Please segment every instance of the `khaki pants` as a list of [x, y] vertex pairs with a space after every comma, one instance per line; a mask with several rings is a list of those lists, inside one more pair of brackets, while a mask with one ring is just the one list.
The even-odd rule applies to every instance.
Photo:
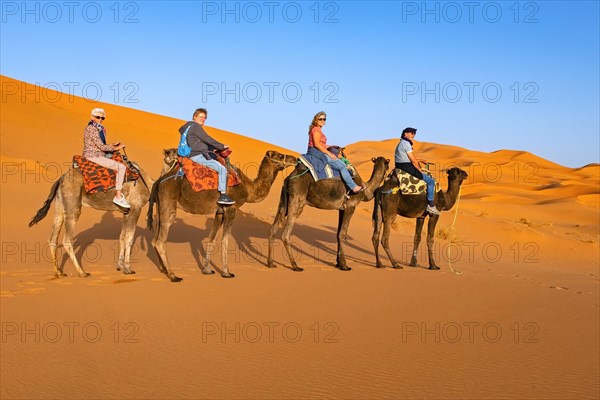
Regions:
[[122, 188], [125, 176], [126, 169], [125, 165], [114, 160], [104, 157], [92, 157], [87, 159], [88, 160], [105, 167], [116, 171], [116, 190], [120, 191]]

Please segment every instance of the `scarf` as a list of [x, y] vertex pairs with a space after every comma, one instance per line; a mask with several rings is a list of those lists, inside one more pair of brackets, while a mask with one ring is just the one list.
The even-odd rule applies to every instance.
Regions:
[[99, 130], [99, 135], [102, 142], [102, 143], [106, 145], [106, 142], [105, 129], [101, 124], [96, 122], [96, 121], [91, 120], [88, 124], [89, 125], [87, 126], [92, 125]]

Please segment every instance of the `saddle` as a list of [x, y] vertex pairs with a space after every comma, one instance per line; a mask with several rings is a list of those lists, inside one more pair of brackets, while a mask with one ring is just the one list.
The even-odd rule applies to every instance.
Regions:
[[[391, 190], [391, 193], [395, 194], [399, 191], [404, 195], [412, 195], [426, 193], [427, 189], [427, 183], [423, 180], [419, 179], [400, 169], [396, 168], [390, 173], [390, 177], [394, 173], [398, 179], [399, 185]], [[440, 190], [439, 184], [436, 180], [435, 185], [435, 192]]]
[[[190, 183], [194, 191], [212, 190], [218, 188], [218, 173], [215, 171], [209, 168], [194, 162], [190, 158], [184, 157], [178, 157], [180, 168], [177, 174], [178, 177], [185, 176]], [[242, 183], [236, 170], [227, 163], [220, 157], [216, 159], [227, 168], [228, 172], [227, 176], [228, 178], [227, 186], [230, 187]]]
[[[299, 160], [303, 165], [307, 167], [315, 181], [326, 179], [336, 179], [341, 180], [341, 175], [339, 171], [333, 169], [323, 161], [323, 159], [318, 156], [313, 155], [309, 153], [299, 155]], [[343, 148], [336, 146], [331, 146], [327, 149], [337, 156], [341, 151], [344, 158]], [[352, 177], [357, 176], [357, 170], [348, 162], [347, 167]]]
[[[116, 186], [116, 171], [107, 168], [95, 163], [80, 155], [75, 155], [73, 158], [73, 167], [80, 170], [84, 179], [84, 188], [87, 194], [92, 194], [108, 191]], [[125, 182], [132, 181], [136, 181], [140, 176], [139, 171], [130, 167], [129, 163], [125, 162], [125, 161], [120, 153], [114, 152], [110, 158], [125, 165], [126, 165]]]

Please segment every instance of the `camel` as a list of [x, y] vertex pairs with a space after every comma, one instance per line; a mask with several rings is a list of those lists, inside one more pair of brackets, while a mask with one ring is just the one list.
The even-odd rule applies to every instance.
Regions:
[[[427, 203], [425, 193], [419, 194], [404, 195], [399, 191], [394, 194], [388, 192], [393, 188], [398, 186], [398, 179], [394, 172], [375, 193], [375, 199], [372, 219], [374, 228], [372, 238], [375, 254], [377, 268], [383, 268], [379, 255], [379, 245], [382, 222], [383, 224], [383, 234], [381, 241], [394, 269], [402, 269], [401, 265], [396, 262], [389, 247], [390, 228], [397, 215], [409, 218], [417, 218], [412, 256], [409, 267], [418, 267], [417, 258], [417, 252], [421, 239], [421, 234], [425, 219], [428, 215], [425, 211]], [[456, 202], [461, 184], [469, 175], [463, 170], [455, 167], [446, 171], [448, 176], [448, 188], [446, 192], [438, 191], [435, 195], [434, 202], [438, 210], [443, 211], [450, 210]], [[441, 269], [436, 265], [433, 255], [433, 249], [435, 230], [440, 215], [429, 215], [427, 238], [429, 265], [429, 270], [437, 270]]]
[[59, 268], [56, 252], [59, 234], [64, 223], [65, 233], [63, 239], [63, 245], [81, 278], [91, 275], [84, 271], [76, 257], [73, 246], [74, 227], [81, 213], [82, 205], [105, 211], [120, 211], [124, 213], [121, 231], [119, 239], [119, 257], [116, 269], [126, 274], [134, 274], [130, 267], [130, 255], [137, 223], [142, 208], [148, 201], [153, 180], [141, 169], [133, 163], [140, 172], [141, 176], [137, 181], [125, 182], [123, 186], [123, 194], [132, 207], [128, 211], [120, 208], [112, 202], [115, 192], [114, 188], [106, 192], [87, 194], [83, 188], [83, 174], [77, 169], [71, 168], [54, 183], [46, 201], [29, 223], [29, 228], [41, 221], [46, 216], [53, 200], [55, 204], [55, 213], [49, 241], [50, 254], [54, 265], [56, 277], [67, 276], [63, 271], [64, 265]]
[[283, 226], [282, 239], [292, 266], [292, 271], [304, 271], [297, 264], [292, 254], [290, 246], [290, 235], [295, 222], [302, 212], [305, 205], [321, 209], [332, 210], [339, 210], [337, 236], [337, 255], [336, 268], [345, 271], [351, 270], [346, 263], [344, 252], [344, 245], [350, 221], [355, 211], [356, 205], [362, 201], [370, 201], [376, 188], [380, 185], [384, 178], [389, 164], [389, 159], [380, 157], [371, 159], [374, 164], [371, 178], [365, 183], [358, 177], [359, 184], [365, 187], [364, 191], [357, 194], [347, 194], [347, 188], [341, 180], [328, 179], [315, 181], [304, 165], [299, 164], [295, 170], [286, 179], [282, 188], [280, 200], [275, 220], [269, 232], [269, 246], [267, 267], [275, 268], [273, 257], [273, 248], [274, 236], [278, 229]]
[[237, 170], [242, 183], [227, 188], [227, 194], [236, 202], [232, 206], [221, 206], [216, 203], [220, 193], [215, 189], [195, 192], [186, 178], [176, 178], [177, 149], [164, 150], [165, 156], [165, 161], [172, 160], [170, 170], [157, 181], [151, 194], [148, 213], [148, 227], [152, 230], [153, 220], [153, 205], [157, 203], [157, 213], [158, 227], [152, 242], [159, 259], [158, 269], [163, 273], [173, 282], [178, 282], [183, 279], [176, 276], [169, 265], [166, 250], [166, 243], [170, 227], [175, 218], [178, 206], [189, 213], [205, 215], [215, 213], [215, 217], [212, 225], [206, 252], [205, 265], [201, 266], [202, 274], [215, 274], [210, 265], [211, 249], [215, 248], [217, 232], [223, 227], [222, 242], [222, 262], [221, 277], [230, 278], [236, 276], [228, 270], [227, 251], [233, 222], [238, 208], [247, 202], [256, 203], [266, 198], [278, 173], [287, 167], [296, 165], [297, 161], [296, 157], [282, 154], [276, 151], [267, 151], [260, 165], [257, 177], [253, 180], [249, 179], [242, 171]]

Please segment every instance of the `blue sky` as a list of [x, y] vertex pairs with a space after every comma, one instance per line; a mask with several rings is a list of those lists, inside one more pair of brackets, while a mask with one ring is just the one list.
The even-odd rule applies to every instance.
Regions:
[[481, 151], [504, 149], [526, 150], [572, 168], [600, 161], [599, 1], [457, 1], [453, 2], [421, 1], [233, 1], [173, 2], [151, 1], [111, 1], [37, 2], [1, 1], [0, 69], [3, 75], [111, 103], [188, 120], [196, 107], [204, 106], [210, 111], [207, 124], [303, 152], [307, 142], [307, 128], [314, 114], [323, 109], [329, 114], [325, 132], [331, 144], [345, 145], [359, 141], [397, 138], [406, 125], [419, 128], [418, 140], [455, 145]]

